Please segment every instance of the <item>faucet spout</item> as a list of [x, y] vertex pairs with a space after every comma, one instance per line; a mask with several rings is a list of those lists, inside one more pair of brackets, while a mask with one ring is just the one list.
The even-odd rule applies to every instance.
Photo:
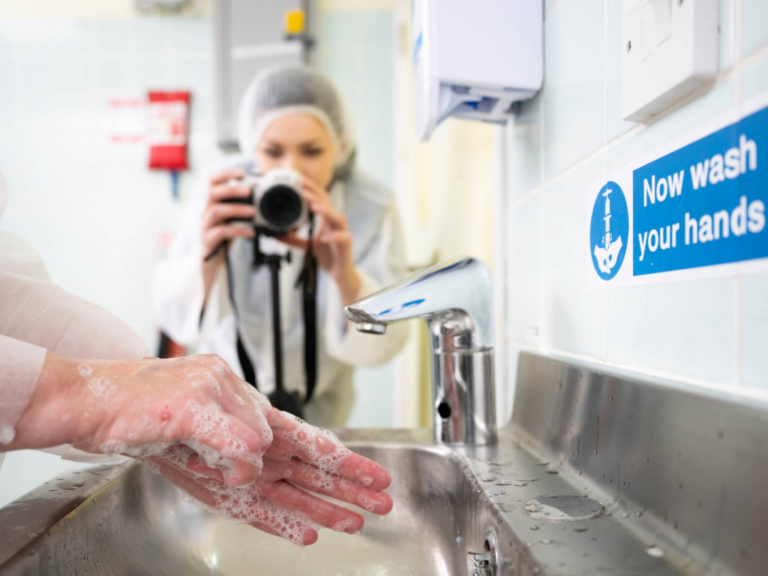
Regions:
[[483, 262], [475, 258], [457, 258], [425, 269], [366, 298], [346, 307], [345, 312], [350, 321], [355, 322], [359, 331], [383, 334], [387, 325], [394, 322], [416, 318], [424, 318], [431, 330], [433, 349], [447, 351], [479, 351], [493, 348], [492, 281], [490, 272]]
[[356, 324], [356, 329], [365, 333], [384, 334], [388, 324], [420, 317], [428, 324], [431, 341], [435, 436], [436, 442], [477, 445], [496, 443], [493, 334], [492, 283], [490, 272], [483, 262], [475, 258], [459, 258], [430, 267], [344, 308], [347, 318]]

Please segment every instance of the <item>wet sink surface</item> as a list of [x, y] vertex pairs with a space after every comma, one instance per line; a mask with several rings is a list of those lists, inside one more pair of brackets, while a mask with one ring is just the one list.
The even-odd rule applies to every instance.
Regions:
[[5, 566], [2, 572], [40, 574], [204, 574], [237, 575], [246, 574], [381, 575], [413, 575], [468, 574], [467, 546], [491, 524], [503, 532], [504, 527], [492, 517], [487, 495], [480, 489], [465, 459], [444, 448], [422, 446], [348, 444], [350, 448], [384, 465], [397, 480], [390, 490], [396, 505], [392, 513], [383, 518], [364, 512], [367, 526], [355, 537], [322, 529], [318, 543], [303, 549], [247, 526], [230, 523], [186, 501], [169, 482], [137, 463], [33, 543], [28, 553], [22, 554]]

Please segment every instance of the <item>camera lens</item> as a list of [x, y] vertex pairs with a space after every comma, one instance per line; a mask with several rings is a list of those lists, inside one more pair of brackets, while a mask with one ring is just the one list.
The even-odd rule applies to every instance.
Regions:
[[259, 210], [264, 220], [277, 227], [289, 227], [293, 224], [300, 218], [302, 211], [302, 200], [298, 193], [293, 188], [283, 185], [278, 185], [271, 188], [264, 193], [259, 203]]

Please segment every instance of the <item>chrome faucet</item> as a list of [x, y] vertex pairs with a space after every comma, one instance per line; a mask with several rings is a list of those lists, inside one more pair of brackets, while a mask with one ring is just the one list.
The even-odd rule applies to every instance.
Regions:
[[431, 336], [435, 441], [443, 443], [477, 445], [496, 443], [493, 332], [492, 283], [489, 268], [477, 258], [459, 258], [427, 268], [345, 308], [346, 316], [356, 324], [357, 330], [375, 334], [384, 334], [387, 324], [420, 317], [426, 320]]

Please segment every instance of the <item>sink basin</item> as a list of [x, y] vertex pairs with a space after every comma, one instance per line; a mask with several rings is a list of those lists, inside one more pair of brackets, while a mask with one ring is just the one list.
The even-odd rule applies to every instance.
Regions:
[[321, 529], [319, 542], [304, 549], [249, 527], [224, 520], [185, 500], [170, 482], [136, 462], [31, 544], [30, 549], [2, 567], [3, 574], [66, 574], [239, 575], [243, 574], [322, 575], [353, 574], [399, 576], [469, 574], [467, 548], [483, 550], [485, 530], [491, 525], [502, 531], [500, 518], [494, 518], [487, 495], [479, 488], [466, 460], [447, 448], [415, 444], [346, 442], [351, 449], [384, 465], [398, 481], [389, 490], [396, 503], [393, 512], [383, 518], [363, 511], [367, 524], [357, 537]]
[[322, 529], [317, 544], [303, 549], [243, 525], [231, 524], [186, 501], [170, 483], [129, 458], [56, 478], [0, 510], [0, 575], [261, 575], [470, 576], [476, 571], [468, 553], [483, 553], [494, 568], [476, 572], [484, 576], [591, 576], [603, 574], [642, 576], [764, 575], [768, 559], [765, 487], [768, 483], [768, 408], [694, 393], [663, 382], [653, 382], [532, 354], [520, 354], [513, 421], [498, 432], [498, 444], [487, 446], [437, 446], [429, 430], [338, 430], [339, 438], [350, 448], [384, 465], [392, 475], [393, 512], [384, 518], [367, 514], [366, 527], [355, 537]]

